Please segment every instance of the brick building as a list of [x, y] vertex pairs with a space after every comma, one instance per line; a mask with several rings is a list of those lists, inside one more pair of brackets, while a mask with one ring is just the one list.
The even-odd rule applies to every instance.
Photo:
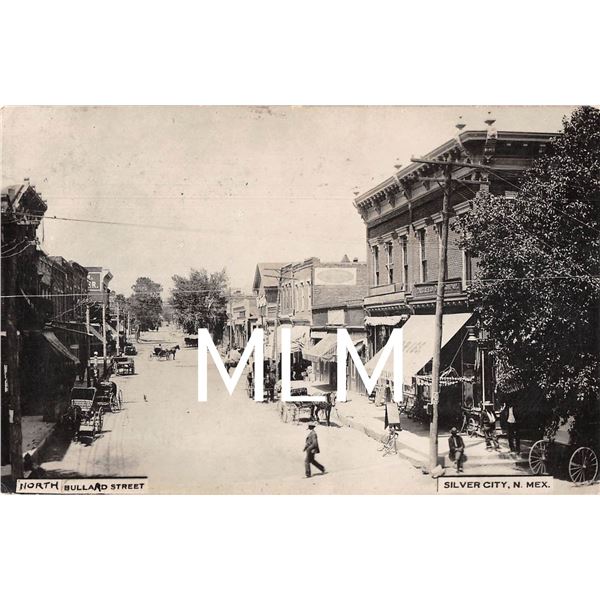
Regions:
[[104, 345], [106, 345], [106, 352], [108, 356], [110, 348], [116, 348], [116, 336], [112, 331], [109, 323], [110, 315], [110, 301], [111, 291], [109, 286], [113, 276], [109, 269], [99, 266], [89, 266], [85, 268], [88, 274], [87, 277], [90, 323], [91, 345], [91, 355], [97, 352], [99, 356], [104, 356]]
[[[368, 291], [366, 262], [352, 261], [345, 257], [340, 263], [328, 263], [324, 266], [318, 267], [314, 281], [314, 297], [311, 311], [312, 315], [309, 346], [303, 349], [303, 358], [311, 361], [315, 380], [335, 388], [337, 384], [337, 328], [345, 328], [354, 342], [361, 358], [364, 362], [366, 346], [363, 301]], [[357, 373], [353, 362], [349, 361], [347, 369], [347, 388], [360, 392], [365, 390]]]
[[[87, 358], [87, 337], [84, 324], [80, 321], [82, 312], [74, 311], [75, 296], [87, 281], [87, 273], [80, 265], [75, 266], [61, 257], [49, 257], [40, 248], [37, 231], [47, 207], [39, 192], [26, 179], [23, 183], [2, 188], [2, 294], [8, 296], [2, 300], [2, 463], [7, 462], [7, 412], [11, 396], [18, 394], [22, 421], [25, 427], [32, 419], [57, 420], [68, 405], [70, 389]], [[10, 328], [16, 329], [16, 342], [9, 347]], [[12, 359], [17, 366], [16, 377], [10, 371]]]
[[[366, 226], [369, 289], [364, 301], [369, 356], [375, 357], [366, 368], [372, 369], [393, 328], [404, 327], [404, 391], [418, 404], [425, 404], [429, 398], [427, 375], [431, 372], [436, 288], [440, 247], [442, 190], [438, 184], [425, 180], [443, 177], [442, 165], [412, 163], [356, 199], [354, 203]], [[470, 201], [479, 190], [487, 190], [496, 195], [512, 194], [522, 172], [544, 151], [551, 133], [497, 132], [490, 124], [487, 130], [463, 132], [428, 154], [427, 160], [462, 162], [465, 166], [456, 166], [451, 176], [458, 181], [450, 199], [451, 221], [470, 208]], [[444, 312], [442, 370], [448, 369], [462, 384], [444, 386], [439, 415], [450, 421], [455, 419], [461, 404], [481, 402], [486, 387], [486, 400], [493, 400], [493, 371], [480, 368], [482, 355], [476, 344], [466, 343], [466, 327], [476, 322], [467, 303], [467, 288], [477, 272], [476, 262], [460, 249], [458, 235], [451, 227], [449, 233]], [[380, 386], [380, 393], [390, 395], [391, 365], [386, 365], [387, 384]], [[493, 167], [493, 171], [480, 168], [476, 165]]]

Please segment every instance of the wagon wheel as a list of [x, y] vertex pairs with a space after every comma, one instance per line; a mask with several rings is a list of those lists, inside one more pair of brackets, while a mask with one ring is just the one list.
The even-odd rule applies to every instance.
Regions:
[[123, 397], [123, 392], [120, 388], [118, 391], [117, 397], [118, 401], [119, 409], [120, 411], [122, 409], [124, 396]]
[[598, 458], [594, 450], [588, 447], [579, 447], [571, 456], [568, 468], [571, 481], [575, 483], [586, 483], [594, 481], [598, 472]]
[[98, 433], [102, 433], [103, 429], [103, 411], [101, 407], [98, 412]]
[[538, 475], [548, 475], [548, 462], [549, 442], [546, 440], [539, 440], [534, 443], [529, 452], [529, 465], [533, 474]]

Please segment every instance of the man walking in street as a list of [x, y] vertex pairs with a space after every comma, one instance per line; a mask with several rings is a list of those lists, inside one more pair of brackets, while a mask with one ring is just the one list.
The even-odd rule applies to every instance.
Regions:
[[462, 472], [463, 470], [462, 465], [464, 458], [465, 445], [463, 439], [458, 433], [457, 428], [453, 427], [451, 430], [451, 434], [448, 440], [449, 446], [449, 457], [456, 465], [457, 472]]
[[324, 474], [326, 472], [325, 467], [316, 461], [315, 455], [320, 452], [318, 442], [318, 438], [316, 433], [314, 424], [309, 424], [308, 426], [309, 432], [307, 436], [304, 449], [305, 453], [305, 474], [307, 478], [311, 478], [311, 470], [310, 465], [312, 464]]

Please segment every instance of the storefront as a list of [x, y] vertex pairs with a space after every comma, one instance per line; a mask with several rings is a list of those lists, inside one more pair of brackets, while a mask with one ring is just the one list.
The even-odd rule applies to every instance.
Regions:
[[70, 390], [76, 379], [80, 363], [78, 359], [68, 348], [64, 346], [52, 331], [32, 331], [23, 333], [23, 346], [21, 374], [22, 409], [24, 416], [43, 415], [45, 421], [57, 421], [67, 408], [70, 395]]
[[[303, 351], [304, 359], [311, 362], [315, 382], [321, 382], [337, 388], [337, 334], [331, 333], [327, 333], [317, 344]], [[346, 374], [347, 388], [362, 393], [364, 390], [364, 386], [361, 381], [353, 361], [349, 359], [347, 359]], [[365, 338], [355, 334], [351, 334], [351, 338], [354, 344], [360, 359], [364, 362], [364, 355], [366, 346], [366, 342]]]
[[307, 347], [309, 343], [310, 333], [310, 327], [306, 326], [298, 325], [291, 326], [287, 325], [281, 325], [278, 329], [274, 328], [265, 334], [265, 353], [264, 358], [276, 363], [279, 365], [279, 369], [278, 378], [281, 374], [281, 329], [285, 328], [290, 330], [290, 360], [292, 375], [294, 379], [294, 373], [298, 375], [306, 369], [310, 363], [303, 358], [303, 349]]
[[[441, 366], [440, 423], [456, 424], [461, 421], [464, 406], [473, 405], [479, 395], [475, 376], [479, 351], [473, 344], [467, 342], [468, 332], [467, 325], [473, 318], [472, 313], [457, 313], [443, 315]], [[431, 399], [431, 370], [433, 354], [435, 322], [435, 315], [413, 315], [402, 325], [403, 337], [403, 372], [402, 376], [404, 400], [409, 411], [417, 418], [427, 416], [427, 406]], [[384, 366], [376, 392], [376, 402], [383, 403], [393, 398], [393, 355], [390, 355]], [[372, 375], [382, 353], [381, 348], [366, 365], [367, 372]]]

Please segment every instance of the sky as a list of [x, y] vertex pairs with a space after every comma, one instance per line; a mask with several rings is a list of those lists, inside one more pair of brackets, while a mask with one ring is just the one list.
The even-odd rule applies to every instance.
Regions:
[[425, 154], [453, 137], [460, 117], [467, 129], [482, 130], [490, 113], [498, 130], [555, 132], [561, 129], [563, 116], [571, 114], [573, 107], [133, 107], [106, 106], [102, 107], [4, 107], [1, 113], [1, 187], [29, 178], [48, 203], [46, 216], [117, 223], [104, 224], [46, 219], [38, 231], [44, 251], [90, 266], [106, 266], [113, 273], [112, 289], [128, 296], [137, 277], [148, 276], [169, 291], [173, 274], [186, 275], [191, 268], [215, 271], [226, 267], [232, 287], [250, 290], [256, 263], [300, 260], [314, 255], [324, 260], [340, 260], [344, 254], [365, 260], [365, 228], [352, 203], [356, 193], [366, 191], [394, 173], [394, 164], [409, 165], [410, 157]]

